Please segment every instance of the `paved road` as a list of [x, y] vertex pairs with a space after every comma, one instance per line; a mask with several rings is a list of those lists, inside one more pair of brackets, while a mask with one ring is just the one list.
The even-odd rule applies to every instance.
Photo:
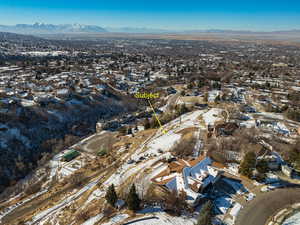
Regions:
[[270, 216], [274, 215], [277, 211], [286, 206], [290, 204], [294, 204], [295, 203], [300, 202], [300, 187], [291, 187], [289, 188], [279, 189], [260, 195], [255, 199], [249, 203], [242, 209], [237, 218], [236, 225], [265, 225]]

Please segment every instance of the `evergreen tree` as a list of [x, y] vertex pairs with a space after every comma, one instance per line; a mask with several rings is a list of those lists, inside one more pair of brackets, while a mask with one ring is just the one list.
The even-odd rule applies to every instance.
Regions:
[[247, 177], [251, 178], [253, 174], [253, 170], [255, 169], [256, 160], [256, 156], [254, 152], [247, 152], [241, 164], [240, 165], [239, 172], [243, 175], [247, 176]]
[[105, 196], [106, 199], [109, 204], [114, 207], [115, 204], [118, 199], [118, 197], [115, 190], [114, 184], [112, 184], [108, 189]]
[[134, 211], [139, 209], [140, 208], [140, 204], [141, 200], [140, 200], [138, 195], [136, 191], [136, 189], [134, 183], [131, 187], [130, 191], [127, 197], [126, 202], [128, 206], [128, 207], [130, 210], [134, 210]]
[[199, 216], [197, 221], [197, 225], [212, 225], [212, 221], [211, 223], [212, 217], [212, 211], [213, 205], [211, 201], [209, 201], [205, 203], [201, 209], [199, 213]]

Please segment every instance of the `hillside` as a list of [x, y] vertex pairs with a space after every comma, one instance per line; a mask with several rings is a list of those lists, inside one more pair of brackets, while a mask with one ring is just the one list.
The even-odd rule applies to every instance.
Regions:
[[115, 91], [107, 87], [104, 94], [93, 95], [84, 97], [75, 94], [71, 95], [64, 99], [56, 99], [40, 102], [40, 105], [34, 104], [30, 101], [21, 104], [17, 102], [13, 105], [2, 102], [2, 110], [0, 114], [0, 171], [2, 171], [0, 178], [0, 192], [7, 186], [14, 183], [25, 176], [34, 168], [38, 165], [38, 161], [44, 156], [43, 161], [54, 151], [58, 151], [64, 147], [95, 131], [96, 124], [98, 120], [104, 119], [108, 120], [114, 116], [123, 115], [128, 112], [136, 109], [134, 105], [128, 105], [128, 97], [118, 95]]

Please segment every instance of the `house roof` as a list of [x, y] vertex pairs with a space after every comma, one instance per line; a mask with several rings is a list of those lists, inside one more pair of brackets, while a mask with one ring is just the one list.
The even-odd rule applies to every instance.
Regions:
[[217, 176], [218, 176], [219, 172], [218, 168], [224, 168], [224, 165], [219, 163], [213, 162], [211, 158], [203, 156], [201, 156], [195, 159], [187, 161], [182, 159], [174, 162], [169, 163], [168, 168], [160, 173], [155, 177], [151, 181], [159, 185], [165, 185], [169, 190], [184, 191], [187, 195], [187, 201], [193, 204], [197, 201], [198, 198], [202, 196], [199, 192], [201, 187], [207, 187], [207, 185], [214, 181]]
[[[199, 166], [204, 166], [205, 168], [204, 164], [206, 165], [213, 164], [211, 165], [220, 169], [225, 167], [224, 165], [220, 163], [214, 162], [212, 160], [208, 160], [208, 157], [203, 156], [199, 156], [198, 158], [191, 160], [187, 160], [179, 159], [178, 161], [174, 161], [168, 164], [168, 168], [161, 172], [157, 175], [151, 179], [151, 180], [157, 184], [161, 185], [165, 185], [169, 180], [170, 182], [170, 175], [173, 173], [182, 173], [185, 167], [186, 168], [194, 168], [194, 170], [192, 171], [194, 171], [198, 170], [194, 167], [197, 165], [199, 170]], [[202, 162], [205, 159], [208, 161]], [[198, 164], [201, 162], [203, 163], [202, 164]]]
[[211, 165], [214, 167], [221, 169], [225, 168], [225, 165], [221, 163], [213, 161]]

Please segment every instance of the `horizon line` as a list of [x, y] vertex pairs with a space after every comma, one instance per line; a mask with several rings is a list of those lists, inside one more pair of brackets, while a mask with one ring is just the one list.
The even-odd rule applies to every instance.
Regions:
[[7, 26], [28, 25], [33, 25], [37, 24], [44, 25], [52, 25], [56, 26], [63, 25], [76, 25], [93, 26], [97, 26], [106, 29], [126, 29], [147, 30], [159, 30], [162, 32], [197, 32], [214, 31], [219, 32], [217, 31], [245, 32], [261, 32], [266, 33], [279, 32], [283, 32], [300, 31], [300, 28], [280, 29], [273, 29], [269, 30], [267, 29], [263, 30], [259, 29], [246, 29], [214, 28], [188, 28], [184, 29], [174, 28], [175, 29], [158, 27], [138, 26], [112, 26], [93, 24], [77, 23], [79, 22], [69, 23], [51, 23], [39, 22], [35, 22], [33, 23], [25, 23], [5, 24], [1, 23], [0, 26]]

